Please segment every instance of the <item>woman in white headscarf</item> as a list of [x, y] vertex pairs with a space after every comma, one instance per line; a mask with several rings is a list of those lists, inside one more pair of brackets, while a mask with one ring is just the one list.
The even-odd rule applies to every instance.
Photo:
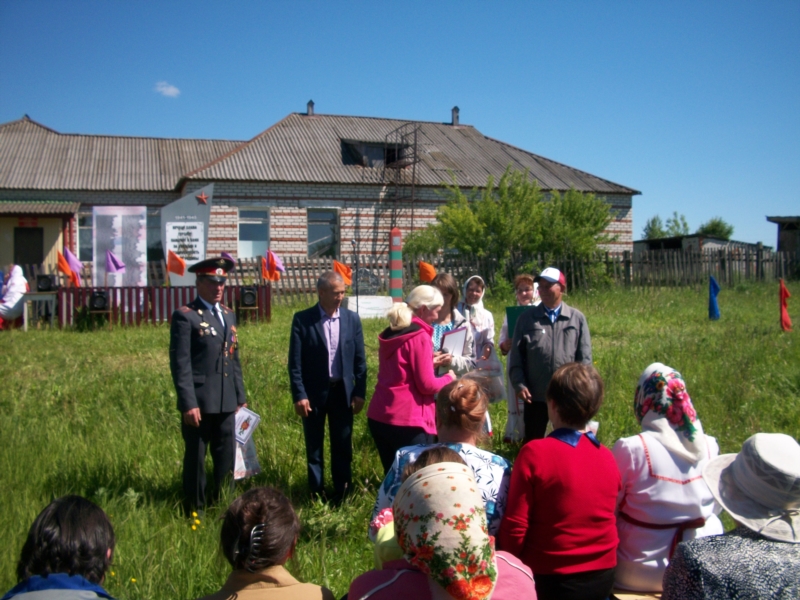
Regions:
[[484, 353], [486, 344], [494, 344], [494, 322], [492, 313], [484, 308], [482, 301], [486, 287], [484, 280], [478, 274], [468, 278], [463, 287], [463, 299], [457, 306], [458, 311], [466, 317], [470, 325], [474, 341], [474, 353], [476, 357], [481, 357]]
[[23, 296], [28, 290], [28, 284], [23, 274], [22, 268], [18, 265], [9, 265], [2, 290], [2, 298], [0, 298], [0, 329], [5, 322], [9, 322], [19, 317], [23, 311]]
[[723, 533], [723, 527], [717, 515], [721, 511], [702, 475], [703, 467], [720, 452], [715, 438], [705, 435], [680, 372], [660, 363], [653, 363], [641, 374], [635, 394], [634, 411], [643, 431], [638, 435], [618, 440], [612, 450], [621, 475], [622, 487], [618, 500], [617, 523], [619, 538], [615, 583], [617, 587], [638, 591], [661, 592], [663, 575], [677, 544], [681, 541]]

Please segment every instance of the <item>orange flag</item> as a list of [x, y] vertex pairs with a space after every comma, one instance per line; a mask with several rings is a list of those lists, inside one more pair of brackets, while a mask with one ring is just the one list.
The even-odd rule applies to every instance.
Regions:
[[420, 260], [418, 264], [419, 270], [419, 278], [421, 282], [427, 283], [432, 282], [437, 275], [435, 267], [432, 264], [421, 261]]
[[265, 256], [261, 256], [262, 278], [265, 280], [272, 281], [276, 281], [280, 280], [280, 273], [277, 269], [275, 265], [274, 258], [273, 260], [271, 252], [269, 261]]
[[785, 286], [783, 279], [780, 279], [780, 289], [779, 293], [780, 299], [780, 314], [781, 328], [785, 331], [792, 331], [792, 323], [788, 313], [788, 300], [791, 296], [788, 290]]
[[333, 260], [333, 271], [341, 275], [346, 285], [352, 285], [352, 269], [339, 261]]
[[179, 256], [171, 250], [168, 250], [167, 263], [167, 271], [175, 274], [181, 276], [185, 275], [186, 264], [185, 260]]
[[63, 254], [59, 251], [57, 251], [57, 267], [60, 272], [64, 273], [73, 284], [74, 286], [78, 287], [79, 285], [76, 274], [72, 270]]

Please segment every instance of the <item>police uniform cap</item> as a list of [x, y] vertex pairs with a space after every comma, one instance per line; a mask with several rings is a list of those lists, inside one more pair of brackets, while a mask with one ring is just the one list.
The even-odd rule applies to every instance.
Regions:
[[195, 273], [197, 277], [205, 277], [217, 283], [226, 283], [227, 273], [234, 268], [234, 263], [229, 259], [222, 257], [217, 257], [197, 262], [188, 268], [188, 272]]

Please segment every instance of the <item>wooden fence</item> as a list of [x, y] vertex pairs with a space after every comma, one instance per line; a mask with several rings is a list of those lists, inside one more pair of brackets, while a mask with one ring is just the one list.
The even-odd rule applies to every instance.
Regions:
[[[124, 326], [135, 326], [170, 322], [174, 311], [194, 300], [196, 296], [196, 288], [189, 286], [174, 287], [164, 286], [159, 287], [150, 286], [146, 287], [59, 287], [57, 294], [57, 313], [59, 326], [73, 326], [82, 315], [105, 314], [111, 323]], [[270, 285], [247, 286], [254, 290], [256, 295], [256, 307], [242, 307], [241, 297], [245, 286], [230, 285], [225, 287], [223, 294], [223, 303], [236, 311], [238, 322], [271, 318]], [[105, 294], [107, 305], [104, 310], [91, 310], [90, 303], [92, 295], [98, 292]]]
[[779, 278], [790, 280], [800, 279], [800, 253], [776, 252], [768, 250], [746, 250], [733, 248], [721, 250], [694, 251], [670, 250], [649, 251], [634, 255], [630, 251], [618, 254], [599, 253], [590, 259], [551, 256], [543, 254], [513, 256], [503, 264], [495, 258], [443, 254], [404, 258], [404, 280], [406, 287], [418, 281], [418, 261], [423, 260], [433, 265], [438, 272], [448, 272], [461, 282], [471, 275], [480, 275], [490, 285], [495, 284], [498, 274], [510, 282], [519, 272], [537, 273], [547, 266], [555, 266], [565, 274], [569, 289], [580, 289], [609, 284], [640, 287], [681, 286], [707, 285], [709, 276], [714, 276], [720, 285], [733, 286], [746, 281], [773, 281]]
[[[518, 272], [537, 273], [546, 266], [556, 266], [564, 272], [569, 289], [584, 289], [610, 284], [637, 288], [706, 285], [712, 274], [723, 287], [750, 281], [800, 280], [800, 253], [776, 252], [764, 249], [732, 249], [704, 251], [659, 250], [639, 253], [599, 253], [589, 260], [545, 255], [517, 255], [502, 263], [495, 258], [445, 254], [404, 258], [404, 286], [407, 290], [418, 283], [418, 260], [432, 263], [438, 272], [448, 272], [461, 281], [474, 274], [482, 276], [490, 286], [496, 284], [498, 275], [511, 282]], [[148, 263], [148, 287], [111, 288], [101, 287], [68, 287], [64, 276], [59, 273], [58, 317], [61, 325], [73, 325], [75, 312], [85, 306], [93, 291], [105, 291], [109, 299], [112, 321], [128, 325], [169, 321], [172, 311], [194, 298], [194, 288], [172, 288], [165, 285], [166, 269], [163, 261]], [[238, 306], [241, 288], [256, 285], [259, 295], [258, 317], [270, 317], [271, 305], [312, 305], [316, 300], [316, 281], [322, 273], [333, 269], [333, 260], [328, 258], [285, 257], [286, 271], [277, 282], [263, 280], [260, 258], [238, 259], [225, 290], [225, 301], [231, 306]], [[388, 294], [390, 274], [388, 256], [360, 256], [357, 269], [350, 255], [340, 261], [354, 269], [354, 281], [350, 291], [367, 295]], [[41, 265], [21, 265], [34, 290], [37, 274], [47, 274]], [[91, 263], [86, 263], [81, 274], [84, 282], [92, 282]]]

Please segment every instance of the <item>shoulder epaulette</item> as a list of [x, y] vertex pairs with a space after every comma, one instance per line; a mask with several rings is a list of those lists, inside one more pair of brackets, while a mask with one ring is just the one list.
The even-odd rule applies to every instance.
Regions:
[[177, 310], [182, 313], [186, 313], [190, 312], [191, 309], [187, 306], [183, 306]]

